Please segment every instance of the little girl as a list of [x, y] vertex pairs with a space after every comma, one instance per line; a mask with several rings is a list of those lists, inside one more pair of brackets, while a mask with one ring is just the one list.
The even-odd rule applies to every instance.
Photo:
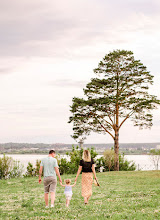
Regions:
[[63, 185], [60, 181], [60, 185], [64, 187], [65, 187], [64, 193], [66, 197], [66, 207], [68, 207], [71, 199], [72, 197], [72, 193], [73, 195], [72, 190], [72, 186], [73, 188], [76, 184], [76, 181], [73, 185], [69, 185], [71, 184], [71, 180], [70, 179], [66, 179], [65, 181], [64, 179], [65, 185]]

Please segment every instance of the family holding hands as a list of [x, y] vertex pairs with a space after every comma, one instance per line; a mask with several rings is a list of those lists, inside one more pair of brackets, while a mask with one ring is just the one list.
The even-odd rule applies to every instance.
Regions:
[[58, 176], [61, 187], [65, 187], [64, 192], [64, 193], [66, 197], [66, 207], [68, 207], [73, 193], [72, 194], [72, 189], [76, 184], [77, 179], [82, 170], [81, 192], [83, 197], [84, 197], [84, 204], [88, 204], [90, 198], [92, 194], [92, 190], [93, 176], [93, 174], [96, 181], [97, 181], [94, 163], [93, 159], [92, 159], [89, 151], [84, 149], [82, 159], [80, 162], [79, 166], [75, 180], [75, 184], [71, 185], [71, 180], [69, 179], [65, 179], [65, 183], [63, 186], [62, 182], [58, 167], [57, 160], [54, 158], [56, 154], [54, 150], [50, 150], [49, 153], [48, 157], [42, 159], [40, 166], [39, 173], [39, 183], [41, 183], [41, 178], [42, 172], [43, 170], [44, 178], [44, 196], [46, 207], [47, 208], [49, 208], [49, 191], [51, 195], [51, 207], [54, 207], [55, 196], [57, 181], [57, 176]]

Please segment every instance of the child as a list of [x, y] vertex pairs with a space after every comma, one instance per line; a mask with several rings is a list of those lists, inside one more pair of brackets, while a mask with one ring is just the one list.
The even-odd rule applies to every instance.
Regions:
[[72, 190], [72, 186], [73, 188], [76, 184], [76, 181], [73, 185], [69, 185], [71, 184], [71, 180], [70, 179], [66, 179], [65, 181], [64, 179], [65, 185], [62, 185], [62, 183], [59, 184], [64, 187], [65, 187], [64, 193], [66, 197], [66, 207], [68, 207], [71, 199], [72, 197], [72, 193], [73, 195]]

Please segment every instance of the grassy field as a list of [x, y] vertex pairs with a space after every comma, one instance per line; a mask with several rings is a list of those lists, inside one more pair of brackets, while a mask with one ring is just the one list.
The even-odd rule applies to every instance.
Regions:
[[[93, 194], [88, 205], [83, 205], [83, 199], [81, 196], [81, 175], [79, 178], [77, 184], [73, 189], [73, 195], [69, 209], [65, 207], [65, 203], [64, 188], [58, 184], [56, 194], [55, 208], [45, 209], [43, 194], [43, 184], [38, 184], [38, 178], [24, 178], [5, 180], [0, 180], [0, 219], [23, 219], [28, 220], [35, 219], [33, 220], [65, 219], [63, 220], [72, 219], [90, 220], [112, 219], [123, 220], [121, 219], [151, 220], [160, 219], [160, 171], [134, 171], [130, 172], [116, 172], [98, 173], [97, 176], [101, 185], [100, 187], [93, 186]], [[62, 177], [63, 181], [66, 177], [72, 178], [72, 183], [76, 175], [63, 175]]]

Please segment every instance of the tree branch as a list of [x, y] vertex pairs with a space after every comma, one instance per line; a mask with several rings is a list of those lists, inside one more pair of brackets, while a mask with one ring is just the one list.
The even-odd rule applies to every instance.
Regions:
[[115, 137], [103, 126], [101, 122], [97, 119], [101, 126], [106, 132], [110, 134], [113, 139], [115, 139]]
[[113, 128], [113, 125], [109, 122], [104, 119], [103, 116], [98, 115], [95, 113], [91, 112], [90, 114], [94, 115], [96, 118], [100, 117], [101, 118]]
[[134, 112], [135, 111], [131, 111], [121, 123], [119, 127], [119, 130], [120, 128], [123, 124]]
[[[113, 126], [114, 123], [110, 115], [107, 110], [106, 111], [108, 114], [109, 119], [111, 120]], [[110, 111], [110, 106], [109, 109]]]

